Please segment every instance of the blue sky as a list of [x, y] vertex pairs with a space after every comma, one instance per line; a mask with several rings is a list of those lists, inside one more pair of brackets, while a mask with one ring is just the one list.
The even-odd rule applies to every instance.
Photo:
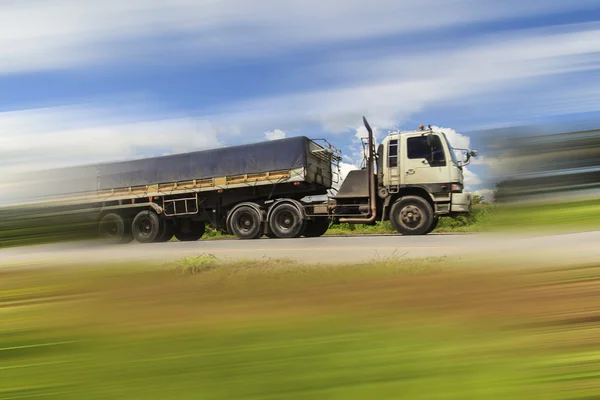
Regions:
[[0, 14], [0, 172], [5, 175], [28, 169], [120, 159], [208, 148], [294, 135], [326, 137], [344, 151], [348, 165], [360, 159], [356, 136], [361, 134], [361, 118], [364, 114], [381, 135], [396, 129], [413, 129], [422, 123], [448, 128], [455, 146], [478, 148], [484, 156], [468, 168], [467, 181], [470, 190], [484, 190], [491, 187], [488, 175], [491, 159], [485, 157], [483, 129], [520, 123], [562, 121], [583, 116], [594, 119], [600, 107], [600, 3], [593, 1], [439, 0], [313, 1], [174, 0], [168, 3], [151, 0], [87, 2], [50, 0], [8, 2]]

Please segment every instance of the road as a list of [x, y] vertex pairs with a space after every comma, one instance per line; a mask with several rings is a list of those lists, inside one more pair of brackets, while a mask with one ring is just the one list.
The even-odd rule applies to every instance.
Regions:
[[387, 235], [377, 235], [346, 237], [332, 237], [289, 239], [263, 239], [251, 241], [229, 240], [215, 240], [192, 242], [176, 242], [149, 244], [107, 245], [96, 243], [69, 243], [33, 246], [0, 250], [0, 265], [14, 267], [56, 264], [85, 265], [94, 262], [116, 262], [129, 261], [141, 263], [165, 262], [188, 256], [210, 254], [224, 260], [272, 258], [286, 258], [308, 263], [357, 263], [393, 257], [410, 258], [441, 257], [460, 257], [466, 261], [485, 261], [489, 263], [499, 260], [514, 260], [516, 265], [537, 263], [554, 264], [600, 262], [600, 231], [573, 234], [538, 236], [496, 234], [433, 234], [418, 237]]

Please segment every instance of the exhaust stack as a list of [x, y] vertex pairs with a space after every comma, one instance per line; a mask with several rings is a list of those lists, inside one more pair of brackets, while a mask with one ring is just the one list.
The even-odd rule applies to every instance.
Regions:
[[343, 223], [357, 224], [370, 223], [374, 222], [377, 217], [377, 213], [376, 192], [374, 174], [374, 143], [373, 132], [365, 117], [363, 115], [363, 123], [368, 132], [368, 150], [367, 167], [368, 175], [369, 195], [370, 217], [344, 218], [340, 218], [338, 222]]

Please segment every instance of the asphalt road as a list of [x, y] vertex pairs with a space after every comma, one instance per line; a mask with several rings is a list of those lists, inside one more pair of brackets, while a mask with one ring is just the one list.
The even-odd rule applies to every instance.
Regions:
[[73, 243], [32, 246], [0, 250], [0, 266], [29, 266], [55, 264], [85, 265], [94, 262], [165, 262], [188, 256], [210, 254], [225, 260], [272, 258], [286, 258], [308, 263], [356, 263], [388, 258], [460, 257], [467, 262], [471, 261], [491, 263], [500, 260], [513, 260], [515, 265], [539, 263], [546, 265], [554, 264], [600, 262], [600, 231], [573, 234], [536, 236], [497, 234], [435, 234], [413, 237], [407, 236], [381, 235], [287, 239], [263, 239], [250, 241], [232, 240], [216, 240], [192, 242], [176, 242], [149, 244], [107, 245], [96, 243]]

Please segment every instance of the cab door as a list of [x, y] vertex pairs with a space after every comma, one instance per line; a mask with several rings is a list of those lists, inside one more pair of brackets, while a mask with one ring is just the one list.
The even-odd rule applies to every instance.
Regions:
[[420, 135], [407, 136], [403, 138], [403, 145], [401, 146], [402, 162], [401, 172], [403, 184], [408, 185], [435, 183], [443, 183], [448, 182], [448, 170], [446, 167], [449, 161], [446, 156], [447, 153], [442, 140], [437, 134], [433, 134], [433, 147], [429, 146], [426, 134]]

